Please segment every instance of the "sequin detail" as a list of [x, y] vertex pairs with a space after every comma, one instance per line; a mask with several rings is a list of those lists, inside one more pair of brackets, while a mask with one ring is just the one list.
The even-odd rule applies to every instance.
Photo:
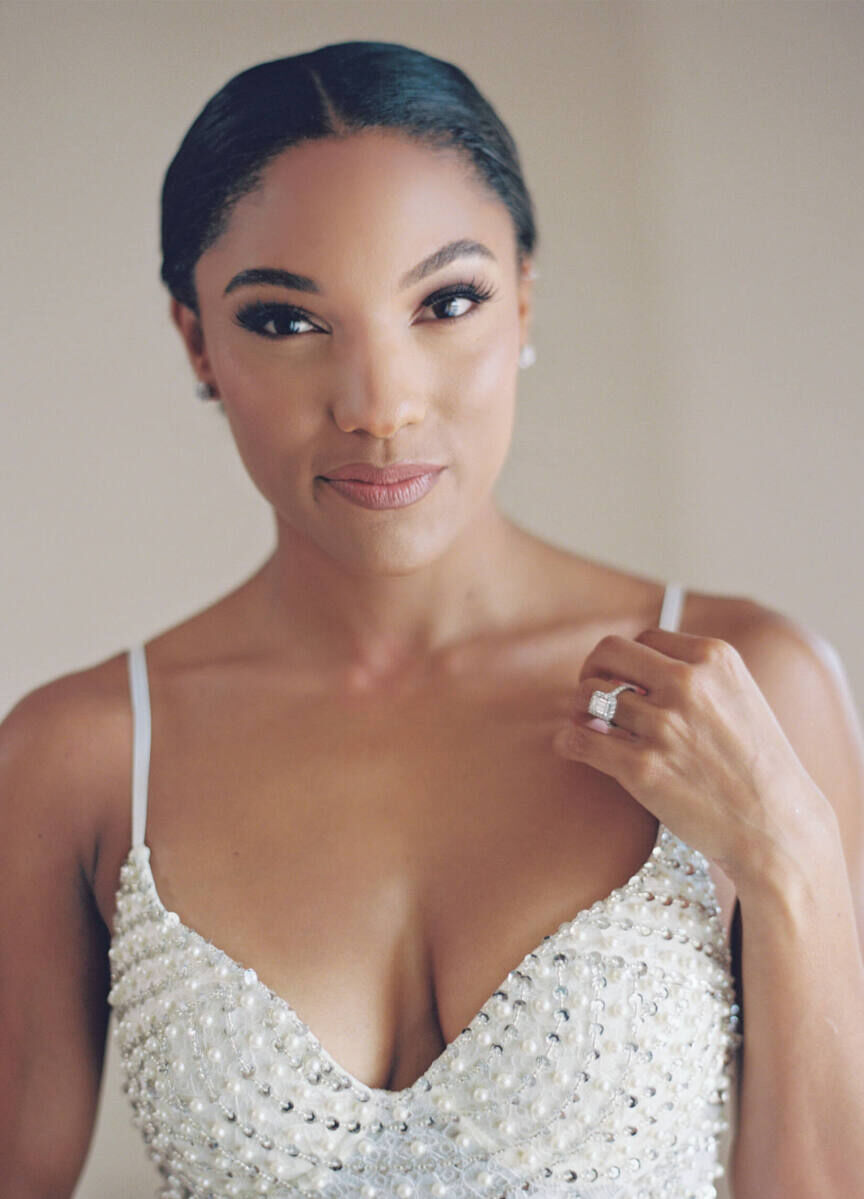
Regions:
[[122, 868], [110, 957], [114, 1027], [133, 1116], [162, 1178], [159, 1199], [210, 1199], [317, 1196], [327, 1199], [540, 1199], [716, 1199], [718, 1140], [725, 1128], [740, 1036], [730, 962], [707, 860], [661, 825], [652, 855], [629, 881], [546, 936], [506, 977], [478, 1013], [413, 1085], [397, 1092], [367, 1086], [339, 1066], [285, 999], [163, 907], [155, 888], [146, 845], [133, 846]]

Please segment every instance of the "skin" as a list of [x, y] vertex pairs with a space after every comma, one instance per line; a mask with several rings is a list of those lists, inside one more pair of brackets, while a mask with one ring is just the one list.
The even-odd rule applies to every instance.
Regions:
[[[616, 627], [633, 636], [659, 610], [660, 588], [555, 551], [502, 516], [490, 493], [510, 447], [520, 345], [529, 339], [532, 264], [517, 265], [511, 217], [502, 204], [476, 183], [457, 156], [435, 154], [400, 137], [378, 133], [294, 148], [271, 165], [261, 190], [239, 204], [227, 232], [195, 268], [201, 318], [175, 302], [171, 308], [196, 372], [220, 397], [245, 466], [274, 511], [278, 541], [272, 558], [216, 619], [229, 622], [225, 637], [253, 661], [242, 707], [255, 718], [242, 739], [269, 768], [269, 792], [293, 760], [311, 762], [305, 792], [317, 798], [302, 838], [295, 827], [276, 841], [291, 844], [290, 906], [305, 913], [288, 939], [250, 933], [250, 910], [287, 901], [279, 862], [249, 891], [250, 864], [260, 853], [261, 831], [244, 846], [226, 915], [224, 886], [206, 906], [207, 875], [225, 854], [210, 846], [192, 882], [188, 833], [162, 831], [153, 873], [175, 907], [259, 968], [259, 975], [296, 1006], [339, 1062], [365, 1081], [397, 1089], [413, 1081], [490, 995], [503, 973], [559, 921], [631, 875], [649, 853], [657, 825], [610, 780], [595, 779], [573, 803], [575, 769], [549, 753], [549, 736], [566, 705], [566, 685], [608, 611], [596, 597], [617, 596]], [[347, 504], [316, 477], [331, 465], [354, 460], [418, 459], [447, 465], [439, 483], [423, 501], [404, 509], [376, 514]], [[272, 341], [237, 327], [233, 317], [252, 297], [299, 303], [325, 332]], [[430, 292], [473, 275], [496, 289], [495, 297], [449, 323], [421, 306]], [[402, 293], [396, 283], [409, 267], [456, 237], [488, 245], [498, 262], [475, 258], [455, 263]], [[327, 296], [298, 296], [266, 284], [223, 294], [236, 273], [263, 264], [314, 276]], [[264, 693], [252, 670], [272, 674], [274, 665], [292, 682], [279, 684], [286, 713], [274, 720], [272, 682]], [[174, 643], [153, 645], [155, 668], [179, 676]], [[598, 859], [574, 889], [572, 852], [580, 844]], [[281, 817], [274, 797], [258, 800], [271, 832]], [[235, 800], [225, 795], [226, 821], [209, 822], [223, 846]], [[502, 732], [509, 726], [528, 742], [502, 752]], [[542, 821], [525, 808], [526, 789], [539, 792]], [[220, 768], [245, 778], [233, 737], [230, 762]], [[223, 718], [236, 726], [236, 677]], [[320, 944], [330, 944], [334, 971], [320, 970]], [[150, 801], [161, 824], [158, 780]], [[515, 917], [507, 895], [525, 896]], [[614, 853], [595, 853], [613, 835]], [[278, 732], [262, 743], [261, 724]], [[176, 867], [165, 858], [176, 841]]]
[[[341, 141], [315, 142], [288, 152], [270, 167], [261, 190], [241, 202], [222, 240], [199, 260], [195, 273], [201, 320], [174, 301], [171, 310], [197, 372], [220, 396], [246, 469], [274, 511], [278, 543], [266, 575], [272, 605], [271, 628], [281, 638], [299, 614], [311, 661], [348, 662], [377, 679], [506, 618], [516, 597], [500, 593], [502, 566], [514, 546], [515, 531], [496, 509], [490, 493], [509, 448], [515, 405], [517, 355], [528, 335], [532, 287], [526, 272], [518, 278], [512, 224], [505, 207], [473, 181], [456, 155], [436, 155], [392, 134], [370, 134]], [[447, 469], [427, 501], [404, 509], [373, 514], [347, 504], [315, 477], [328, 468], [357, 459], [381, 464], [416, 459], [444, 464]], [[324, 332], [269, 341], [234, 324], [235, 313], [252, 298], [303, 304]], [[419, 307], [430, 291], [476, 275], [497, 287], [497, 295], [486, 303], [448, 323]], [[497, 264], [478, 256], [464, 258], [403, 292], [395, 284], [407, 267], [455, 237], [474, 235], [495, 253]], [[239, 270], [260, 264], [283, 266], [318, 279], [327, 296], [308, 296], [261, 284], [223, 295], [226, 284]]]
[[[689, 591], [677, 634], [657, 630], [664, 584], [567, 552], [529, 533], [499, 512], [492, 491], [511, 444], [520, 346], [531, 338], [532, 264], [517, 262], [511, 216], [454, 154], [434, 152], [394, 134], [377, 131], [295, 147], [278, 157], [195, 268], [199, 313], [172, 302], [171, 313], [195, 371], [219, 396], [245, 467], [275, 516], [274, 553], [237, 590], [146, 643], [154, 726], [146, 840], [161, 901], [291, 1003], [340, 1066], [368, 1084], [399, 1091], [420, 1076], [542, 936], [627, 880], [648, 857], [660, 820], [707, 855], [727, 936], [737, 900], [746, 918], [745, 1017], [748, 1039], [736, 1197], [813, 1194], [796, 1146], [845, 1189], [860, 1097], [849, 1073], [836, 1162], [822, 1160], [804, 1132], [822, 1127], [839, 1071], [837, 1044], [857, 1060], [853, 1017], [861, 996], [854, 910], [860, 899], [864, 767], [851, 698], [823, 645], [789, 620], [749, 600]], [[131, 724], [124, 654], [27, 696], [5, 724], [6, 787], [24, 797], [15, 862], [46, 862], [40, 887], [8, 870], [9, 897], [26, 886], [47, 897], [44, 921], [28, 908], [9, 954], [22, 999], [9, 1043], [51, 1045], [45, 1028], [56, 1028], [80, 1100], [55, 1115], [70, 1130], [61, 1152], [53, 1142], [20, 1177], [73, 1178], [90, 1138], [107, 1012], [101, 987], [120, 867], [129, 849]], [[446, 464], [436, 488], [411, 507], [376, 513], [350, 505], [319, 478], [338, 463], [407, 460]], [[82, 963], [80, 989], [62, 1005], [69, 1026], [31, 1002], [44, 988], [48, 915], [86, 903], [78, 924], [56, 947]], [[827, 1023], [806, 1024], [808, 1063], [824, 1061], [823, 1079], [801, 1104], [793, 1042], [817, 1005], [826, 973], [851, 979]], [[236, 324], [237, 311], [254, 299], [301, 306], [310, 318], [292, 336], [273, 340]], [[52, 1114], [57, 1048], [46, 1066], [8, 1051], [15, 1071], [32, 1079], [32, 1125], [16, 1111], [19, 1146]], [[438, 247], [462, 237], [484, 243], [496, 258], [467, 257], [400, 291], [401, 276]], [[602, 736], [583, 714], [591, 691], [623, 677], [644, 687], [619, 699], [620, 731]], [[319, 295], [260, 284], [224, 291], [237, 272], [266, 265], [314, 277]], [[496, 289], [491, 301], [424, 309], [431, 292], [473, 276]], [[783, 1172], [766, 1163], [762, 1145], [790, 1144]]]

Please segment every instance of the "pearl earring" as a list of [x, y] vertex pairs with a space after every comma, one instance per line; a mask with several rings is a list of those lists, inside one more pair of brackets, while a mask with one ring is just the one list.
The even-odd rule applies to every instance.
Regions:
[[521, 369], [526, 369], [535, 363], [536, 359], [536, 352], [534, 346], [526, 343], [520, 350], [518, 364]]
[[205, 381], [199, 380], [196, 385], [196, 393], [199, 399], [204, 400], [208, 400], [215, 397], [215, 393], [211, 385]]

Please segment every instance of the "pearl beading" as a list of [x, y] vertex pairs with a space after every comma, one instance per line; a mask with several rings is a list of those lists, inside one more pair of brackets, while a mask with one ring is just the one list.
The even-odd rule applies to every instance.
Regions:
[[252, 1199], [259, 1196], [382, 1199], [469, 1199], [716, 1199], [718, 1137], [727, 1128], [726, 1109], [741, 1039], [729, 958], [707, 860], [661, 825], [650, 858], [629, 881], [546, 936], [508, 975], [462, 1032], [412, 1085], [399, 1091], [369, 1087], [338, 1065], [287, 1001], [165, 908], [156, 892], [146, 845], [133, 846], [121, 870], [112, 946], [110, 1001], [132, 1117], [163, 1180], [159, 1199]]

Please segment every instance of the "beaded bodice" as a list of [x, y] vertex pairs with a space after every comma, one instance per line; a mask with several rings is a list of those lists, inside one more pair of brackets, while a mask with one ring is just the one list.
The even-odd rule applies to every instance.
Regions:
[[231, 958], [165, 908], [157, 892], [144, 839], [150, 715], [141, 646], [129, 659], [136, 721], [132, 846], [121, 870], [110, 955], [113, 1024], [133, 1116], [163, 1179], [159, 1199], [255, 1199], [263, 1194], [287, 1199], [427, 1199], [715, 1199], [719, 1138], [725, 1127], [740, 1034], [729, 956], [707, 860], [660, 824], [650, 858], [625, 884], [553, 930], [513, 968], [469, 1023], [412, 1085], [396, 1092], [368, 1086], [341, 1067], [290, 1005], [260, 981], [253, 969]]
[[146, 845], [133, 847], [122, 869], [111, 951], [112, 1003], [127, 1092], [150, 1153], [164, 1178], [163, 1199], [320, 1195], [332, 1199], [423, 1196], [574, 1199], [714, 1199], [718, 1137], [726, 1125], [725, 1105], [734, 1073], [737, 1015], [724, 938], [706, 860], [661, 825], [652, 855], [628, 883], [553, 931], [513, 969], [468, 1025], [412, 1086], [397, 1092], [366, 1086], [337, 1064], [286, 1001], [163, 907], [155, 890]]

